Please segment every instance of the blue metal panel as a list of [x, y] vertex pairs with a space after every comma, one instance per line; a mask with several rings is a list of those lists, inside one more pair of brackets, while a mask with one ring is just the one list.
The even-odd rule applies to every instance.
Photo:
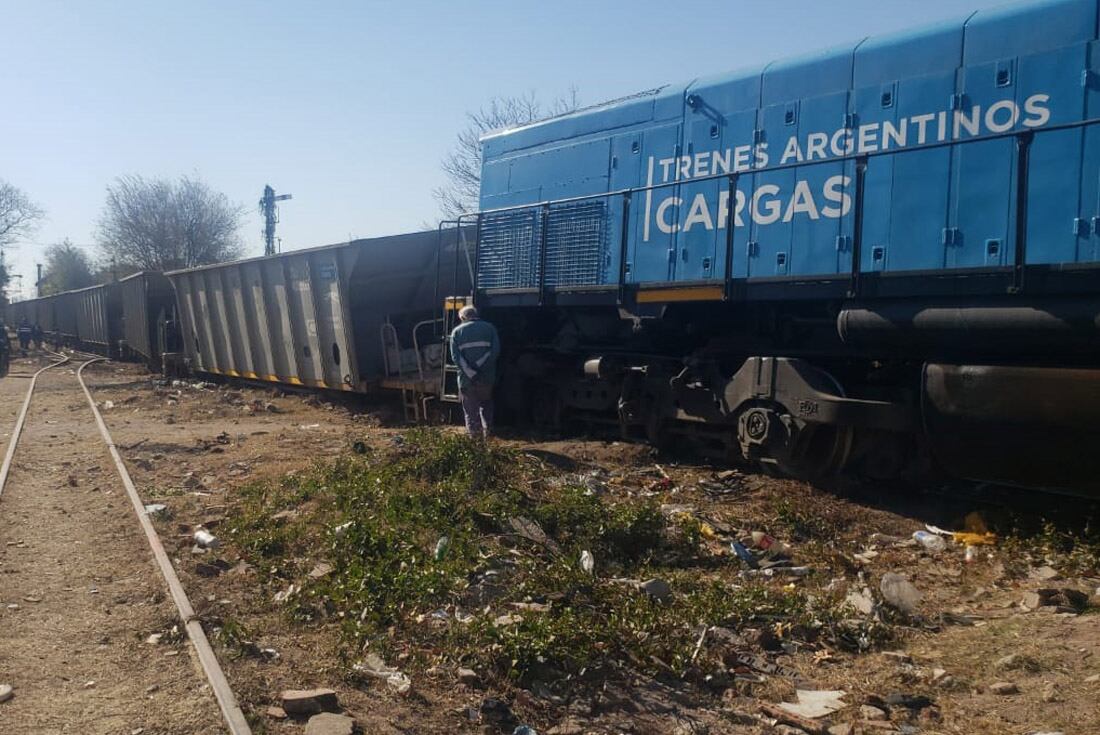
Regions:
[[1097, 0], [1046, 0], [1042, 2], [1021, 3], [976, 12], [966, 24], [964, 56], [963, 62], [966, 67], [973, 67], [997, 60], [1042, 52], [1064, 46], [1088, 42], [1096, 38], [1097, 24]]
[[[1081, 165], [1080, 188], [1080, 217], [1089, 224], [1089, 236], [1078, 241], [1077, 258], [1078, 262], [1093, 262], [1100, 261], [1100, 126], [1090, 126], [1084, 130]], [[1089, 72], [1082, 80], [1086, 98], [1086, 116], [1091, 119], [1100, 117], [1100, 44], [1094, 42], [1089, 45]]]
[[953, 72], [960, 64], [962, 53], [964, 24], [969, 15], [916, 30], [869, 38], [855, 50], [853, 88], [866, 88], [894, 82], [900, 79], [942, 74], [949, 71]]
[[[639, 132], [619, 135], [612, 139], [611, 148], [612, 152], [609, 189], [615, 191], [639, 187], [645, 183], [642, 177], [643, 165], [642, 147], [643, 135]], [[621, 196], [615, 196], [608, 203], [608, 260], [605, 281], [617, 281], [623, 240], [622, 233], [623, 221], [622, 214], [623, 200]], [[631, 202], [630, 220], [627, 224], [629, 242], [635, 242], [639, 236], [642, 220], [645, 214], [641, 207], [640, 196]]]
[[[753, 192], [746, 206], [746, 223], [751, 219], [750, 238], [746, 246], [749, 277], [772, 277], [786, 275], [791, 252], [792, 224], [783, 220], [784, 199], [793, 192], [795, 184], [795, 169], [785, 169], [776, 171], [762, 171], [753, 175]], [[797, 125], [789, 121], [793, 103], [779, 103], [760, 110], [760, 127], [768, 147], [769, 157], [777, 160], [788, 137], [797, 133]]]
[[661, 87], [624, 98], [526, 126], [489, 135], [483, 138], [483, 155], [489, 161], [507, 153], [611, 130], [649, 123], [669, 120], [679, 116], [684, 84]]
[[[893, 173], [890, 200], [890, 232], [886, 243], [867, 242], [873, 247], [862, 248], [861, 270], [901, 271], [940, 268], [945, 264], [945, 246], [942, 240], [948, 217], [949, 186], [952, 154], [951, 148], [944, 147], [931, 150], [899, 152], [891, 157]], [[897, 118], [910, 120], [906, 128], [906, 144], [911, 147], [919, 144], [920, 128], [912, 122], [912, 117], [943, 108], [955, 90], [955, 75], [953, 71], [942, 75], [899, 80], [897, 95]], [[884, 160], [879, 158], [870, 162], [868, 174]], [[884, 248], [877, 253], [873, 250], [875, 246]], [[926, 123], [926, 141], [929, 130]]]
[[[943, 239], [947, 247], [945, 262], [947, 268], [1009, 265], [1014, 261], [1014, 238], [1015, 142], [1009, 138], [955, 145], [952, 164], [951, 203], [948, 226]], [[998, 102], [1013, 103], [1016, 89], [1016, 68], [1015, 59], [965, 67], [961, 72], [962, 112], [979, 109], [983, 120], [990, 117], [988, 110]], [[953, 120], [942, 111], [934, 122], [937, 138], [952, 135]], [[1011, 109], [1001, 106], [1002, 113], [993, 117], [1005, 121], [1011, 120]], [[1003, 83], [1006, 70], [1009, 75], [1009, 83]]]
[[[721, 191], [726, 184], [721, 179], [696, 183], [686, 183], [680, 187], [680, 196], [683, 202], [679, 218], [678, 251], [673, 268], [675, 280], [697, 280], [713, 278], [717, 270], [715, 259], [719, 212], [717, 208]], [[685, 155], [691, 160], [690, 169], [693, 177], [710, 175], [715, 161], [714, 153], [722, 150], [722, 129], [718, 121], [706, 115], [695, 115], [685, 122]]]
[[[1031, 145], [1028, 178], [1027, 263], [1071, 263], [1077, 261], [1079, 246], [1089, 246], [1090, 215], [1082, 216], [1079, 185], [1082, 162], [1083, 131], [1073, 129], [1038, 133]], [[1026, 113], [1027, 101], [1040, 94], [1049, 97], [1044, 107], [1050, 114], [1049, 125], [1081, 120], [1085, 110], [1085, 90], [1082, 84], [1082, 74], [1087, 68], [1087, 45], [1079, 44], [1054, 51], [1020, 58], [1017, 103]]]
[[[819, 162], [796, 168], [794, 189], [784, 192], [784, 221], [790, 221], [792, 226], [792, 250], [786, 272], [777, 261], [776, 275], [830, 275], [851, 270], [851, 249], [837, 246], [841, 232], [841, 219], [838, 215], [843, 211], [843, 206], [827, 197], [835, 195], [845, 174], [846, 165], [843, 161]], [[800, 104], [797, 128], [798, 144], [807, 149], [810, 134], [826, 135], [847, 126], [848, 91], [827, 95], [803, 99]], [[844, 152], [849, 136], [841, 136], [837, 141], [840, 151]], [[808, 157], [813, 153], [808, 150], [797, 154]], [[788, 164], [798, 159], [787, 159]]]
[[[889, 249], [891, 224], [894, 165], [894, 156], [879, 156], [868, 160], [864, 183], [863, 241], [868, 246], [863, 249], [867, 256], [877, 255], [872, 264], [877, 270], [885, 266], [885, 255]], [[875, 148], [887, 150], [891, 147], [892, 141], [884, 136], [884, 130], [896, 129], [898, 104], [896, 82], [883, 82], [853, 90], [852, 101], [858, 140], [858, 126], [876, 126], [878, 143]], [[845, 238], [837, 242], [838, 252], [848, 252], [849, 264], [851, 255], [850, 232], [844, 231]], [[866, 257], [862, 267], [868, 270]], [[883, 123], [889, 123], [893, 128], [885, 128]]]
[[511, 159], [510, 191], [533, 190], [541, 188], [541, 198], [550, 200], [603, 192], [607, 191], [610, 142], [606, 137], [580, 143], [562, 145]]
[[[675, 246], [675, 229], [679, 219], [678, 194], [679, 184], [674, 184], [645, 192], [634, 206], [642, 205], [642, 237], [633, 239], [628, 264], [627, 281], [666, 281], [672, 278], [671, 262]], [[680, 149], [680, 124], [673, 124], [646, 130], [643, 136], [642, 148], [646, 166], [646, 184], [658, 183], [666, 178], [673, 181]]]
[[848, 89], [851, 85], [853, 51], [858, 43], [843, 46], [776, 62], [769, 65], [763, 74], [761, 106], [767, 107], [776, 104]]

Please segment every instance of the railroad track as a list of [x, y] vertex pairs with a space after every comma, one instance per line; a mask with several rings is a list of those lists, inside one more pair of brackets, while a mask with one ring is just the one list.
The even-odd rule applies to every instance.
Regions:
[[[120, 723], [138, 731], [126, 717], [106, 711], [116, 709], [118, 696], [127, 690], [128, 671], [123, 670], [127, 656], [138, 659], [133, 683], [155, 682], [130, 696], [146, 696], [159, 690], [158, 676], [176, 677], [175, 686], [197, 705], [201, 687], [180, 686], [179, 672], [161, 661], [149, 662], [146, 650], [133, 648], [142, 631], [131, 631], [130, 641], [118, 630], [120, 652], [111, 650], [111, 633], [99, 637], [98, 651], [67, 639], [87, 635], [90, 620], [117, 629], [117, 618], [128, 617], [148, 625], [151, 610], [131, 610], [145, 606], [125, 590], [117, 589], [111, 605], [88, 601], [101, 590], [93, 586], [82, 596], [76, 588], [81, 576], [107, 580], [112, 587], [125, 580], [116, 579], [117, 568], [102, 568], [101, 559], [128, 561], [135, 577], [149, 577], [141, 560], [107, 549], [110, 539], [136, 552], [133, 526], [107, 539], [108, 529], [77, 539], [79, 531], [95, 531], [107, 520], [123, 525], [109, 499], [114, 491], [103, 487], [109, 483], [124, 489], [164, 583], [148, 585], [167, 589], [230, 735], [250, 735], [251, 730], [176, 573], [84, 379], [85, 368], [106, 358], [89, 355], [50, 353], [55, 359], [32, 374], [21, 402], [0, 471], [0, 529], [9, 536], [22, 533], [16, 515], [25, 521], [27, 538], [13, 538], [0, 547], [0, 564], [16, 583], [0, 585], [0, 591], [18, 589], [23, 595], [18, 603], [4, 599], [6, 614], [0, 620], [0, 684], [10, 666], [18, 679], [18, 666], [27, 664], [33, 690], [26, 693], [17, 685], [15, 700], [0, 705], [0, 731], [11, 732], [5, 721], [34, 733], [61, 723], [90, 726], [80, 732], [112, 731]], [[115, 471], [101, 474], [99, 465], [88, 465], [87, 472], [102, 484], [86, 491], [98, 495], [101, 507], [96, 510], [72, 502], [72, 489], [80, 487], [81, 477], [64, 468], [103, 454], [104, 444]], [[105, 684], [109, 694], [98, 703], [89, 693], [100, 685], [96, 680], [77, 681], [70, 674], [100, 671], [118, 678]], [[50, 395], [36, 415], [31, 405], [47, 383]], [[34, 553], [13, 565], [7, 557], [32, 547]], [[19, 712], [24, 699], [35, 703], [36, 712]], [[195, 732], [161, 723], [164, 732]], [[120, 600], [129, 608], [120, 616], [114, 603]], [[87, 608], [87, 621], [69, 619]], [[75, 564], [59, 572], [54, 567], [70, 560]], [[188, 709], [189, 729], [196, 723], [196, 715]], [[69, 413], [57, 419], [59, 402]], [[67, 483], [58, 483], [58, 474], [68, 474]], [[74, 652], [91, 660], [73, 661]], [[57, 368], [78, 363], [75, 371]], [[87, 412], [80, 409], [79, 397], [87, 403]], [[88, 431], [89, 418], [99, 432]]]

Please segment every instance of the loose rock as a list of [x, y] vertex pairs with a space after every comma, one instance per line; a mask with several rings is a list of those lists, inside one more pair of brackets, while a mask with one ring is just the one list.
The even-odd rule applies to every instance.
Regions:
[[887, 713], [883, 710], [877, 707], [870, 705], [862, 705], [860, 708], [860, 715], [863, 719], [873, 721], [883, 720], [887, 719]]
[[354, 719], [345, 715], [336, 714], [325, 712], [311, 717], [307, 723], [305, 730], [305, 735], [353, 735], [355, 726]]
[[5, 702], [13, 698], [14, 694], [14, 688], [10, 685], [4, 684], [0, 684], [0, 703]]
[[300, 715], [310, 715], [328, 711], [334, 711], [338, 708], [337, 696], [335, 690], [324, 688], [307, 690], [284, 690], [280, 695], [282, 707], [287, 714]]
[[880, 591], [887, 603], [903, 612], [911, 614], [915, 612], [922, 599], [922, 593], [907, 580], [905, 576], [896, 573], [890, 572], [883, 575], [880, 584]]
[[459, 682], [468, 686], [477, 686], [480, 682], [480, 678], [475, 670], [467, 668], [458, 668], [457, 675]]
[[670, 597], [672, 593], [670, 585], [662, 579], [655, 578], [643, 582], [640, 587], [647, 594], [651, 597], [657, 600], [662, 601]]
[[997, 682], [989, 685], [989, 691], [994, 694], [999, 695], [1009, 695], [1016, 694], [1020, 691], [1018, 687], [1015, 683], [1009, 682]]

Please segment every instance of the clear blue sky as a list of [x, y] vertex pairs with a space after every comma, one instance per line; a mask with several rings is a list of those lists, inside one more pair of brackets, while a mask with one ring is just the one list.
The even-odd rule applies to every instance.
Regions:
[[551, 0], [381, 0], [356, 2], [168, 0], [0, 0], [0, 176], [23, 189], [49, 212], [36, 238], [8, 255], [29, 286], [44, 246], [66, 237], [81, 245], [92, 243], [107, 184], [121, 174], [171, 177], [194, 173], [248, 209], [242, 234], [250, 256], [262, 252], [257, 201], [265, 182], [295, 197], [283, 205], [279, 231], [285, 250], [418, 229], [437, 215], [432, 189], [442, 183], [439, 167], [467, 113], [494, 98], [531, 92], [549, 100], [575, 85], [584, 104], [654, 87], [963, 14], [1002, 0], [727, 0]]

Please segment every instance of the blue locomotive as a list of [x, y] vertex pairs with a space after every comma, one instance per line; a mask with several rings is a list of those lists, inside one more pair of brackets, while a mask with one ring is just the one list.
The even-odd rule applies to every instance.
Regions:
[[501, 391], [506, 406], [539, 422], [558, 424], [575, 417], [617, 424], [623, 433], [665, 443], [686, 436], [802, 476], [845, 470], [883, 478], [936, 466], [956, 476], [1057, 489], [1100, 490], [1100, 338], [1100, 55], [1097, 0], [1048, 0], [983, 11], [916, 31], [860, 40], [822, 52], [652, 90], [484, 138], [480, 212], [459, 222], [476, 225], [475, 299], [501, 329], [508, 352]]

